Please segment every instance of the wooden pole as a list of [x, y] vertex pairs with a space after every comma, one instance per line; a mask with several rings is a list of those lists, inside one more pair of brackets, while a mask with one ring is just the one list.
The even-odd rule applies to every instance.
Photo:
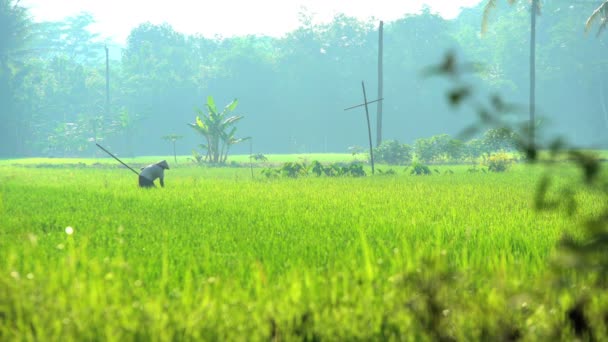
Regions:
[[364, 83], [362, 80], [362, 91], [363, 89], [364, 102], [366, 114], [368, 129], [369, 146], [370, 150], [370, 157], [372, 170], [372, 174], [375, 174], [374, 164], [373, 147], [372, 142], [371, 127], [370, 123], [368, 105]]
[[106, 63], [106, 90], [105, 113], [105, 117], [100, 118], [102, 119], [98, 123], [96, 119], [93, 121], [94, 129], [94, 135], [95, 135], [94, 139], [97, 144], [98, 133], [97, 132], [98, 124], [102, 127], [102, 132], [106, 120], [108, 120], [110, 112], [110, 104], [109, 81], [110, 83], [109, 74], [109, 50], [106, 44], [104, 47], [105, 51]]
[[105, 48], [106, 62], [106, 104], [105, 108], [106, 112], [106, 116], [109, 116], [110, 112], [110, 86], [109, 65], [109, 50], [106, 44]]
[[174, 158], [175, 163], [177, 164], [176, 151], [176, 139], [173, 139], [172, 142], [173, 146]]
[[253, 165], [252, 161], [253, 157], [252, 150], [253, 152], [252, 144], [252, 140], [254, 139], [250, 139], [250, 157], [249, 155], [250, 162], [250, 166], [251, 176], [253, 180], [254, 178], [253, 169]]
[[[381, 99], [383, 98], [383, 21], [380, 21], [379, 28], [379, 39], [378, 62], [378, 98]], [[382, 142], [382, 130], [383, 108], [383, 102], [379, 101], [377, 105], [377, 139], [376, 146], [380, 146]]]
[[[345, 111], [348, 110], [356, 108], [365, 106], [366, 104], [361, 104], [357, 105], [344, 109]], [[382, 99], [378, 99], [376, 100], [375, 100], [367, 102], [368, 105], [369, 104], [377, 102], [384, 100]]]
[[530, 113], [529, 132], [530, 146], [533, 150], [536, 147], [535, 142], [535, 74], [535, 56], [536, 34], [536, 19], [538, 3], [538, 0], [533, 0], [531, 7], [531, 28], [530, 51], [530, 100], [529, 109]]

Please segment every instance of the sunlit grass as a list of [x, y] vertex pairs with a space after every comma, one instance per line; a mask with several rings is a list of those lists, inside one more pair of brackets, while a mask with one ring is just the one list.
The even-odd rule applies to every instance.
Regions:
[[[482, 326], [501, 328], [487, 317], [489, 311], [521, 329], [526, 320], [538, 321], [534, 334], [545, 334], [564, 317], [549, 314], [550, 310], [564, 311], [569, 299], [556, 291], [543, 293], [545, 304], [531, 298], [546, 283], [556, 243], [565, 231], [580, 234], [576, 218], [559, 212], [537, 214], [533, 206], [533, 192], [542, 170], [518, 164], [505, 174], [467, 173], [467, 166], [438, 166], [439, 175], [413, 177], [396, 166], [397, 175], [356, 178], [307, 178], [270, 180], [246, 168], [205, 168], [176, 166], [167, 172], [165, 189], [139, 190], [136, 177], [127, 170], [114, 168], [41, 168], [4, 165], [0, 166], [0, 339], [118, 339], [303, 339], [307, 336], [328, 339], [384, 339], [406, 334], [415, 340], [433, 338], [415, 312], [426, 286], [437, 286], [444, 317], [462, 339], [480, 339]], [[581, 190], [581, 213], [591, 213], [599, 207], [596, 196]], [[566, 183], [579, 177], [571, 168], [562, 168], [559, 180]], [[527, 310], [510, 312], [505, 308], [520, 307], [526, 301]], [[455, 174], [442, 173], [450, 168]]]

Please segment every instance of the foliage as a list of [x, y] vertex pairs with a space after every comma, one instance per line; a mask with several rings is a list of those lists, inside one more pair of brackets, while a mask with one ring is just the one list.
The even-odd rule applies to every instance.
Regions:
[[389, 169], [385, 171], [381, 169], [379, 169], [377, 170], [379, 175], [389, 176], [396, 175], [396, 174], [395, 170], [391, 169]]
[[379, 163], [383, 163], [391, 165], [402, 165], [411, 162], [412, 158], [412, 148], [408, 145], [404, 144], [400, 144], [397, 140], [384, 140], [379, 147], [374, 148], [374, 154], [375, 162]]
[[466, 172], [471, 173], [477, 173], [481, 172], [486, 173], [486, 168], [481, 167], [481, 168], [476, 165], [474, 165], [466, 170], [468, 171]]
[[[481, 30], [482, 34], [486, 33], [487, 31], [489, 19], [491, 12], [497, 7], [499, 0], [488, 0], [484, 6], [482, 20]], [[541, 2], [538, 0], [531, 0], [528, 2], [533, 2], [536, 6], [536, 12], [539, 16], [541, 12]], [[505, 0], [510, 5], [518, 4], [519, 0]]]
[[205, 160], [205, 156], [201, 155], [198, 151], [194, 150], [192, 150], [192, 158], [189, 158], [192, 162], [199, 165], [203, 163]]
[[309, 167], [309, 171], [316, 175], [318, 177], [324, 174], [325, 167], [318, 161], [316, 160], [314, 160]]
[[279, 176], [280, 172], [280, 170], [279, 169], [271, 168], [265, 168], [261, 170], [261, 174], [265, 176], [267, 178], [275, 178]]
[[259, 153], [251, 156], [249, 157], [253, 160], [261, 162], [267, 162], [268, 160], [268, 159], [264, 154], [260, 153]]
[[603, 1], [593, 12], [586, 21], [585, 26], [585, 31], [588, 32], [594, 24], [594, 23], [599, 22], [599, 25], [597, 33], [598, 36], [606, 29], [608, 16], [608, 1]]
[[306, 175], [307, 173], [307, 168], [305, 164], [296, 162], [287, 162], [282, 165], [280, 169], [280, 174], [285, 177], [296, 178], [299, 176]]
[[333, 177], [342, 177], [346, 176], [355, 177], [363, 177], [367, 175], [361, 163], [353, 162], [348, 164], [334, 163], [324, 165], [315, 159], [309, 166], [305, 163], [295, 162], [286, 162], [279, 169], [270, 168], [266, 168], [261, 171], [263, 175], [268, 178], [274, 178], [279, 175], [285, 177], [292, 178], [296, 178], [309, 175], [311, 173], [318, 177], [322, 176]]
[[206, 138], [206, 144], [200, 146], [206, 151], [206, 161], [213, 163], [225, 163], [231, 146], [249, 139], [249, 137], [245, 138], [235, 138], [236, 129], [235, 124], [244, 117], [240, 115], [231, 115], [238, 105], [238, 101], [236, 99], [231, 102], [219, 113], [212, 96], [207, 96], [207, 105], [208, 114], [199, 109], [196, 110], [199, 115], [196, 118], [196, 122], [188, 125]]
[[420, 175], [431, 175], [432, 173], [430, 169], [427, 165], [422, 164], [418, 162], [413, 162], [407, 169], [411, 168], [410, 173], [410, 175], [415, 175], [419, 176]]
[[415, 141], [414, 148], [415, 153], [418, 160], [425, 163], [436, 162], [456, 161], [462, 158], [464, 154], [464, 144], [459, 140], [451, 138], [448, 134], [442, 134], [440, 135], [436, 135], [429, 138], [420, 138]]
[[10, 59], [14, 58], [14, 54], [19, 54], [22, 50], [27, 42], [28, 35], [31, 29], [26, 8], [20, 5], [19, 1], [11, 0], [0, 0], [0, 33], [3, 37], [0, 40], [0, 61], [3, 72], [6, 67]]
[[[534, 201], [535, 207], [538, 211], [551, 212], [561, 212], [572, 217], [582, 235], [575, 239], [569, 230], [564, 230], [555, 263], [554, 286], [557, 292], [574, 298], [566, 304], [565, 320], [568, 328], [576, 338], [593, 340], [600, 335], [605, 335], [605, 326], [599, 326], [590, 319], [589, 311], [593, 310], [587, 294], [573, 290], [582, 284], [586, 287], [592, 285], [594, 291], [605, 292], [608, 287], [608, 280], [605, 276], [608, 265], [605, 251], [608, 246], [607, 232], [608, 228], [608, 183], [599, 158], [595, 154], [568, 147], [561, 138], [554, 138], [546, 145], [538, 144], [532, 135], [529, 140], [520, 140], [519, 147], [529, 163], [535, 163], [545, 167], [545, 172], [538, 183]], [[509, 127], [505, 122], [505, 115], [510, 114], [495, 104], [501, 101], [492, 101], [495, 108], [489, 109], [476, 106], [477, 101], [471, 93], [460, 101], [471, 105], [476, 109], [481, 122], [473, 127], [473, 131], [487, 124], [502, 127]], [[559, 169], [559, 158], [564, 155], [569, 156], [569, 161], [581, 174], [580, 181], [556, 187], [552, 185], [554, 178], [550, 175]], [[591, 213], [579, 211], [580, 200], [578, 193], [582, 187], [595, 194], [600, 204]], [[445, 75], [453, 79], [464, 71], [456, 65], [450, 70], [446, 70]], [[608, 317], [608, 305], [601, 305], [599, 316]], [[543, 148], [550, 152], [549, 157], [540, 158], [540, 152]], [[580, 280], [583, 274], [590, 275], [590, 282]], [[501, 160], [506, 160], [506, 154], [502, 153]], [[457, 83], [453, 89], [458, 89], [462, 86]], [[448, 56], [447, 60], [454, 60], [454, 56]]]
[[22, 66], [23, 57], [28, 51], [27, 44], [31, 38], [31, 25], [26, 8], [19, 4], [19, 1], [11, 0], [0, 0], [0, 101], [2, 108], [0, 112], [0, 138], [0, 156], [15, 155], [16, 150], [22, 150], [24, 138], [24, 132], [23, 127], [27, 125], [27, 118], [32, 117], [19, 104], [19, 94], [18, 89], [23, 86], [23, 82], [27, 69]]
[[465, 143], [464, 151], [465, 151], [463, 156], [471, 160], [474, 160], [484, 155], [487, 151], [487, 146], [482, 139], [475, 138], [470, 140]]
[[482, 137], [482, 141], [485, 146], [487, 151], [514, 151], [518, 148], [517, 144], [521, 139], [518, 134], [511, 129], [507, 127], [500, 128], [491, 128], [486, 131]]
[[[12, 46], [7, 69], [0, 70], [0, 101], [3, 105], [0, 141], [0, 155], [43, 155], [48, 147], [46, 140], [59, 125], [77, 122], [78, 116], [103, 117], [104, 127], [122, 121], [122, 110], [137, 116], [137, 123], [130, 128], [116, 127], [113, 134], [102, 137], [122, 155], [153, 155], [165, 148], [163, 142], [148, 138], [179, 131], [184, 122], [193, 122], [189, 114], [200, 99], [200, 94], [213, 92], [216, 99], [223, 101], [233, 94], [247, 94], [247, 102], [238, 107], [256, 118], [238, 125], [259, 137], [256, 148], [274, 153], [339, 150], [357, 141], [360, 120], [345, 120], [341, 115], [327, 115], [327, 108], [337, 108], [352, 101], [353, 78], [373, 79], [374, 69], [361, 70], [360, 65], [371, 65], [376, 62], [377, 22], [338, 15], [329, 23], [316, 24], [317, 20], [303, 16], [302, 26], [283, 38], [261, 36], [209, 38], [182, 33], [167, 24], [144, 23], [131, 30], [124, 50], [111, 41], [107, 41], [110, 54], [110, 114], [105, 113], [105, 64], [103, 43], [88, 29], [95, 23], [90, 15], [80, 14], [61, 21], [30, 24], [28, 11], [14, 1], [4, 1], [13, 16], [0, 18], [0, 25], [19, 24], [0, 31], [7, 34], [0, 42]], [[423, 87], [418, 81], [421, 61], [439, 59], [444, 47], [450, 46], [485, 64], [470, 65], [477, 72], [460, 92], [472, 86], [521, 98], [527, 90], [523, 85], [527, 77], [521, 62], [529, 53], [520, 45], [528, 37], [529, 11], [506, 11], [492, 23], [492, 29], [480, 38], [479, 23], [484, 4], [465, 9], [459, 17], [447, 21], [429, 10], [385, 24], [385, 65], [391, 68], [385, 79], [385, 98], [401, 99], [393, 103], [395, 114], [411, 111], [407, 104], [416, 103], [416, 124], [412, 125], [409, 115], [394, 115], [386, 131], [403, 142], [410, 137], [429, 137], [438, 132], [455, 133], [469, 122], [450, 114], [448, 104], [434, 100], [443, 82], [430, 79]], [[543, 109], [551, 115], [555, 132], [568, 128], [567, 137], [581, 144], [603, 144], [607, 120], [603, 63], [606, 39], [581, 39], [581, 32], [571, 28], [586, 22], [591, 8], [584, 2], [542, 2], [547, 14], [542, 19], [543, 32], [550, 32], [553, 38], [538, 46], [538, 88], [554, 101], [543, 103]], [[235, 145], [230, 152], [246, 153], [244, 146]], [[320, 101], [301, 101], [303, 94], [310, 98]], [[584, 101], [570, 101], [571, 97], [588, 99]], [[445, 155], [432, 162], [446, 162]], [[361, 151], [354, 159], [364, 159]], [[523, 9], [527, 1], [518, 1]], [[460, 156], [467, 161], [475, 158]]]
[[488, 171], [493, 172], [498, 172], [498, 173], [507, 171], [509, 167], [510, 167], [512, 163], [512, 159], [507, 153], [503, 152], [499, 152], [490, 155], [484, 162], [485, 166], [487, 166]]

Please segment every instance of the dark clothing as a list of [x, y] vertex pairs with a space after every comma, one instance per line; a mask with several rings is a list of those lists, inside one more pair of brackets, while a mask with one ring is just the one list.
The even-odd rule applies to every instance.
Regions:
[[148, 188], [155, 187], [155, 186], [154, 182], [140, 175], [139, 178], [139, 186], [143, 188]]

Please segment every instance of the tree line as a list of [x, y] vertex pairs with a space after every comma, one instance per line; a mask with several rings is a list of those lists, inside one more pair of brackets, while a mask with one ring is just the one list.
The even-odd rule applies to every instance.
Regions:
[[[356, 111], [343, 112], [343, 108], [361, 102], [359, 85], [362, 79], [371, 90], [377, 87], [378, 22], [338, 15], [329, 23], [315, 24], [312, 15], [302, 13], [299, 28], [279, 38], [263, 36], [209, 37], [179, 33], [168, 24], [143, 23], [132, 30], [124, 47], [109, 42], [110, 69], [109, 109], [106, 105], [105, 45], [101, 38], [87, 30], [95, 18], [85, 13], [57, 22], [32, 22], [26, 9], [13, 0], [0, 0], [0, 121], [0, 156], [93, 156], [95, 141], [101, 141], [122, 156], [172, 154], [174, 146], [161, 138], [170, 135], [184, 136], [176, 145], [178, 154], [188, 154], [203, 141], [187, 124], [194, 122], [196, 111], [211, 95], [220, 103], [228, 103], [235, 98], [240, 99], [237, 114], [247, 118], [238, 124], [240, 134], [251, 137], [254, 150], [261, 153], [346, 152], [349, 146], [366, 144], [366, 129], [363, 114]], [[506, 1], [497, 3], [486, 32], [481, 36], [481, 25], [488, 2], [464, 11], [455, 20], [446, 20], [427, 10], [384, 24], [384, 138], [405, 141], [441, 134], [457, 134], [474, 115], [453, 115], [443, 99], [447, 80], [423, 78], [421, 71], [451, 51], [474, 63], [476, 72], [467, 82], [489, 93], [499, 93], [522, 104], [528, 103], [529, 65], [529, 4], [522, 1], [509, 8]], [[538, 124], [548, 127], [544, 131], [561, 133], [577, 144], [594, 147], [607, 145], [608, 113], [605, 96], [606, 61], [604, 57], [605, 37], [584, 33], [585, 25], [591, 14], [600, 19], [603, 12], [592, 2], [543, 1], [536, 28], [536, 61]], [[233, 151], [246, 153], [250, 148], [236, 144]], [[528, 120], [528, 113], [522, 111], [521, 120]], [[603, 29], [605, 21], [599, 20], [599, 28]]]

